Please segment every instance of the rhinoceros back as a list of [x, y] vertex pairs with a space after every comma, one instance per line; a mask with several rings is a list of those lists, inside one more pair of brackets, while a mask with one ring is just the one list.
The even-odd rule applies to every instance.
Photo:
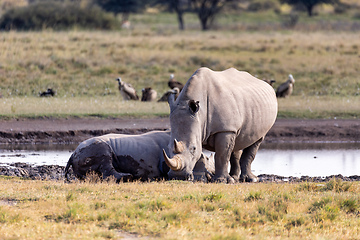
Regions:
[[163, 174], [162, 171], [162, 162], [164, 162], [162, 153], [162, 149], [168, 145], [170, 137], [170, 132], [154, 131], [139, 135], [109, 134], [101, 137], [103, 141], [107, 142], [112, 149], [116, 157], [113, 163], [114, 167], [119, 171], [132, 173], [134, 177], [147, 178], [157, 177]]

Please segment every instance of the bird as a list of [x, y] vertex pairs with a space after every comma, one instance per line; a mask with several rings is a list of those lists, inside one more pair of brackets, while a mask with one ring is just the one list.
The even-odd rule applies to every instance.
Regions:
[[183, 84], [175, 80], [174, 75], [175, 74], [170, 74], [170, 78], [168, 82], [168, 87], [169, 85], [170, 89], [174, 89], [176, 87], [181, 91], [183, 88]]
[[175, 89], [169, 90], [165, 93], [163, 95], [158, 101], [159, 102], [167, 102], [170, 95], [170, 94], [174, 93], [175, 95], [175, 101], [178, 96], [180, 91], [177, 87], [173, 88]]
[[152, 89], [151, 87], [147, 87], [147, 88], [142, 89], [142, 96], [141, 101], [154, 101], [156, 99], [157, 95], [157, 94], [156, 90]]
[[55, 90], [54, 92], [52, 88], [48, 88], [47, 91], [42, 92], [41, 94], [40, 92], [40, 97], [45, 97], [54, 96], [55, 94]]
[[283, 97], [286, 98], [292, 94], [294, 86], [295, 80], [292, 75], [293, 74], [289, 74], [288, 79], [287, 81], [283, 83], [277, 88], [276, 92], [276, 96], [279, 98]]
[[137, 94], [136, 95], [136, 90], [133, 88], [131, 84], [126, 83], [122, 81], [120, 77], [119, 77], [115, 80], [118, 81], [119, 86], [118, 87], [121, 94], [124, 100], [139, 100], [139, 98]]
[[277, 81], [272, 79], [271, 80], [265, 79], [262, 80], [264, 81], [270, 85], [271, 87], [273, 84], [274, 83]]

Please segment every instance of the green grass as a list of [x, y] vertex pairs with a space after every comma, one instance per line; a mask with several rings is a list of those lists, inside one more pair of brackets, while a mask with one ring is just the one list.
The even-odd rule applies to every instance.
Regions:
[[167, 102], [155, 102], [123, 101], [119, 93], [119, 96], [74, 97], [70, 98], [63, 97], [49, 98], [23, 97], [13, 97], [0, 99], [0, 118], [6, 119], [13, 118], [27, 118], [50, 117], [60, 118], [69, 117], [99, 117], [103, 118], [120, 117], [135, 117], [139, 118], [156, 117], [163, 117], [168, 116], [170, 110]]
[[136, 182], [132, 183], [94, 182], [88, 180], [82, 183], [66, 184], [62, 182], [22, 180], [15, 178], [0, 178], [0, 239], [7, 239], [118, 239], [121, 232], [135, 233], [142, 236], [159, 239], [305, 239], [355, 239], [359, 236], [360, 188], [359, 182], [345, 182], [333, 179], [326, 183], [313, 183], [281, 184], [271, 183], [230, 185], [194, 183], [178, 181], [144, 183]]
[[[168, 117], [170, 112], [168, 103], [164, 102], [123, 101], [120, 94], [115, 95], [86, 97], [61, 97], [49, 98], [25, 97], [12, 97], [0, 99], [0, 119], [23, 118], [31, 118], [52, 117], [56, 118], [77, 117], [96, 117], [105, 118], [122, 117], [139, 118]], [[360, 105], [355, 103], [360, 99], [357, 97], [353, 97], [307, 96], [294, 96], [287, 99], [278, 99], [279, 109], [278, 118], [299, 118], [306, 119], [327, 118], [325, 119], [333, 118], [352, 119], [360, 117]]]

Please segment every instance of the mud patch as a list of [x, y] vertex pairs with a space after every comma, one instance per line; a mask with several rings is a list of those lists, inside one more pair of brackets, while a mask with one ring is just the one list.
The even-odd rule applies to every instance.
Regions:
[[[14, 163], [7, 166], [0, 166], [0, 175], [14, 177], [18, 177], [27, 179], [38, 180], [64, 180], [64, 171], [65, 167], [56, 165], [46, 165], [36, 166], [25, 163]], [[75, 179], [71, 168], [69, 176], [70, 179]]]

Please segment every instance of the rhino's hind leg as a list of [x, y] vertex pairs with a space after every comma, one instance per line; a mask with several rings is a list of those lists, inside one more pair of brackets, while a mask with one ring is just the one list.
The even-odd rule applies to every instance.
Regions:
[[102, 175], [103, 179], [107, 179], [109, 177], [113, 177], [115, 178], [117, 183], [121, 182], [122, 181], [127, 182], [132, 180], [133, 178], [132, 174], [128, 173], [117, 172], [113, 165], [113, 158], [116, 157], [111, 148], [106, 144], [108, 149], [106, 152], [110, 153], [109, 154], [105, 154], [102, 159], [102, 163], [99, 165], [98, 170], [98, 171], [102, 173]]
[[124, 181], [128, 181], [132, 179], [132, 175], [128, 173], [121, 173], [116, 171], [112, 163], [114, 154], [110, 146], [106, 143], [102, 141], [96, 141], [80, 150], [76, 155], [73, 161], [73, 168], [75, 173], [79, 176], [84, 176], [90, 172], [94, 172], [100, 175], [104, 179], [105, 179], [111, 176], [115, 178], [117, 182]]
[[248, 147], [244, 149], [240, 159], [240, 164], [241, 170], [240, 181], [253, 182], [257, 182], [258, 178], [251, 172], [251, 165], [253, 161], [261, 143], [263, 141], [263, 137], [256, 142]]
[[230, 176], [237, 182], [239, 181], [241, 169], [240, 166], [240, 158], [242, 154], [242, 150], [238, 150], [240, 151], [236, 151], [232, 152], [230, 159]]
[[115, 178], [117, 183], [122, 182], [120, 181], [126, 182], [131, 181], [133, 178], [132, 174], [128, 173], [124, 173], [116, 171], [112, 164], [112, 160], [108, 161], [104, 161], [99, 167], [99, 170], [102, 174], [102, 178], [105, 179], [110, 178], [108, 177], [113, 177]]

